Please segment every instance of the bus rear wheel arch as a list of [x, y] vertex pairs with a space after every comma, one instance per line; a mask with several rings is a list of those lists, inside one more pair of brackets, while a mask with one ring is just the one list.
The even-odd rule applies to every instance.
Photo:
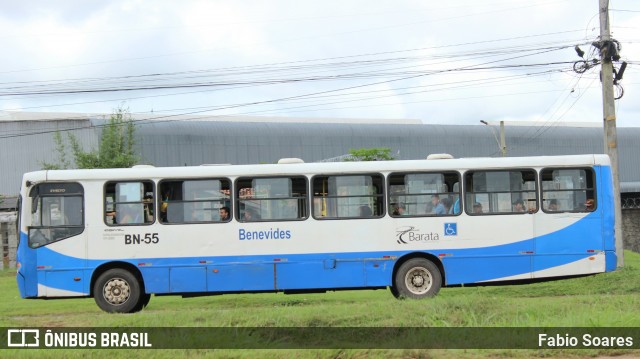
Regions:
[[419, 299], [436, 296], [442, 286], [443, 279], [442, 274], [438, 266], [431, 261], [425, 258], [411, 258], [400, 265], [395, 273], [393, 280], [393, 286], [390, 288], [393, 295], [397, 298], [402, 298]]
[[118, 268], [113, 268], [107, 270], [98, 276], [93, 287], [93, 294], [96, 304], [103, 310], [110, 313], [132, 313], [142, 310], [148, 303], [150, 298], [149, 294], [144, 293], [144, 289], [138, 277], [126, 269]]

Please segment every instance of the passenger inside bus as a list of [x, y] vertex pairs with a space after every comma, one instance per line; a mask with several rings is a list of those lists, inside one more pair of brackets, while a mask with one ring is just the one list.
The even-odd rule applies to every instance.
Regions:
[[243, 216], [244, 221], [253, 221], [258, 220], [260, 219], [260, 215], [255, 212], [255, 210], [249, 208], [245, 210]]
[[475, 202], [473, 206], [473, 213], [478, 214], [483, 212], [482, 204], [478, 202]]
[[398, 203], [393, 212], [393, 215], [398, 216], [407, 215], [405, 205], [402, 203]]
[[585, 208], [583, 208], [587, 211], [593, 211], [594, 209], [594, 200], [592, 199], [587, 199], [585, 203]]
[[460, 213], [460, 200], [459, 196], [456, 195], [454, 198], [455, 198], [455, 201], [452, 206], [449, 212], [449, 214], [456, 214], [456, 215]]
[[145, 223], [152, 223], [154, 219], [153, 197], [150, 195], [146, 195], [143, 200], [143, 204], [144, 218]]
[[452, 210], [453, 203], [451, 199], [447, 197], [440, 199], [440, 203], [443, 207], [445, 211], [441, 214], [451, 214]]
[[229, 219], [229, 211], [230, 211], [228, 207], [224, 206], [219, 209], [220, 221], [228, 221]]
[[439, 194], [438, 196], [437, 194], [432, 196], [431, 200], [432, 208], [433, 213], [437, 215], [442, 215], [447, 213], [445, 208], [440, 199]]
[[170, 192], [168, 189], [163, 192], [162, 199], [162, 201], [160, 209], [160, 220], [163, 222], [167, 222], [167, 211], [169, 204]]

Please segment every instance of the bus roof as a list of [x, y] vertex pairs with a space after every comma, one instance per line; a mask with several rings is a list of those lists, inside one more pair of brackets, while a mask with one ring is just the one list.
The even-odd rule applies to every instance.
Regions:
[[361, 173], [381, 172], [414, 171], [458, 170], [479, 169], [527, 168], [531, 167], [536, 168], [565, 166], [569, 167], [601, 165], [610, 166], [609, 156], [601, 154], [589, 155], [551, 156], [523, 157], [442, 159], [432, 160], [409, 160], [362, 162], [336, 162], [236, 165], [202, 166], [169, 167], [135, 166], [135, 168], [54, 170], [32, 172], [24, 174], [24, 180], [36, 182], [49, 181], [112, 180], [167, 178], [210, 177], [261, 176], [275, 175]]

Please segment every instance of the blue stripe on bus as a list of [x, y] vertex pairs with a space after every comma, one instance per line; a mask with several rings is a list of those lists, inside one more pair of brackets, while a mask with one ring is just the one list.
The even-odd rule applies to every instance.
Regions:
[[596, 166], [600, 171], [600, 175], [596, 176], [599, 200], [601, 207], [598, 211], [602, 213], [602, 234], [604, 242], [604, 248], [606, 255], [606, 272], [614, 271], [617, 267], [617, 258], [615, 238], [615, 219], [614, 190], [613, 177], [611, 167], [607, 166]]
[[37, 289], [38, 281], [34, 279], [37, 277], [36, 258], [37, 251], [32, 249], [27, 246], [28, 237], [26, 233], [20, 231], [20, 238], [17, 253], [17, 262], [19, 266], [17, 277], [18, 287], [22, 298], [31, 297], [35, 297], [38, 293]]
[[[141, 269], [147, 292], [156, 293], [215, 291], [244, 291], [379, 286], [391, 286], [394, 260], [382, 259], [382, 255], [401, 257], [419, 250], [402, 251], [296, 254], [276, 254], [249, 256], [216, 256], [204, 257], [120, 259]], [[436, 256], [442, 255], [447, 285], [478, 282], [525, 274], [571, 263], [595, 255], [586, 250], [600, 251], [610, 239], [602, 240], [602, 210], [591, 213], [572, 225], [555, 232], [532, 239], [489, 247], [424, 251]], [[48, 287], [90, 294], [90, 279], [95, 267], [117, 260], [87, 260], [63, 255], [45, 247], [29, 250], [22, 244], [19, 257], [23, 264], [20, 273], [30, 279], [38, 278], [38, 283]], [[56, 264], [52, 271], [66, 271], [68, 275], [43, 275], [48, 269], [36, 270], [35, 252], [39, 258], [38, 262]], [[24, 280], [18, 278], [22, 297], [34, 297], [37, 293], [36, 280], [26, 281], [33, 284], [27, 288]], [[530, 253], [535, 248], [545, 248], [550, 255], [534, 255]], [[610, 261], [615, 259], [615, 253], [606, 252], [607, 270], [612, 269]], [[80, 274], [84, 279], [82, 284], [70, 279]], [[584, 251], [577, 250], [578, 243], [583, 243]], [[26, 242], [26, 235], [22, 233], [21, 240]], [[138, 266], [149, 262], [152, 266]], [[199, 260], [211, 263], [198, 264]], [[275, 258], [283, 258], [279, 263]]]
[[599, 200], [599, 212], [601, 212], [603, 217], [602, 230], [602, 235], [604, 239], [604, 250], [609, 251], [615, 251], [615, 219], [614, 196], [611, 167], [598, 166], [596, 168], [600, 170], [600, 175], [596, 175]]

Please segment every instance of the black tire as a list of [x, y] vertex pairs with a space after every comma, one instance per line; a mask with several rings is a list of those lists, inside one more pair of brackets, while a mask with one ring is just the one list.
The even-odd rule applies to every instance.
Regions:
[[143, 294], [141, 299], [139, 305], [140, 308], [137, 311], [144, 309], [148, 304], [150, 302], [151, 294]]
[[142, 294], [138, 304], [136, 307], [132, 312], [136, 312], [140, 311], [145, 308], [148, 304], [150, 300], [151, 296], [151, 294]]
[[400, 294], [395, 286], [396, 285], [393, 285], [388, 287], [390, 291], [395, 298], [400, 299]]
[[423, 258], [413, 258], [402, 264], [395, 275], [392, 293], [397, 292], [396, 298], [402, 298], [421, 299], [427, 297], [433, 297], [438, 293], [442, 285], [442, 274], [436, 265], [432, 262]]
[[99, 276], [94, 285], [94, 298], [97, 305], [103, 310], [110, 313], [131, 313], [139, 311], [144, 307], [147, 294], [143, 294], [139, 280], [133, 274], [126, 270], [117, 268], [108, 270]]

